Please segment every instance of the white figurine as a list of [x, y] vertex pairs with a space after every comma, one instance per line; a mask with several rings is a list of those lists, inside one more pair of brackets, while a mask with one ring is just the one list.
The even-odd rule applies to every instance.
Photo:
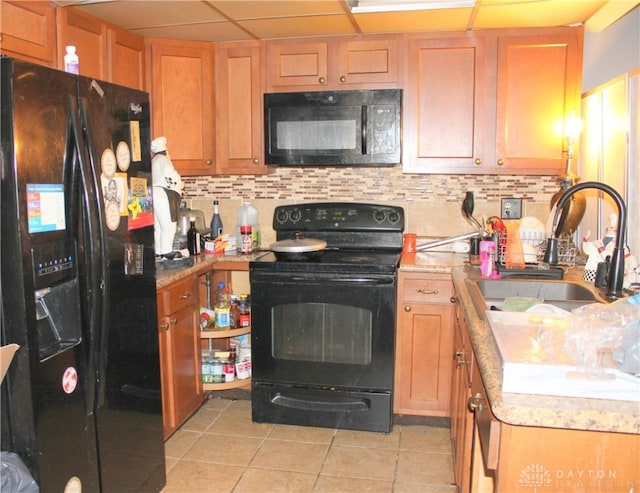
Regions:
[[154, 212], [154, 234], [156, 254], [160, 256], [170, 254], [173, 250], [173, 243], [177, 227], [178, 211], [180, 204], [181, 196], [184, 185], [179, 174], [175, 169], [167, 152], [167, 138], [163, 136], [155, 139], [151, 142], [152, 162], [152, 177]]

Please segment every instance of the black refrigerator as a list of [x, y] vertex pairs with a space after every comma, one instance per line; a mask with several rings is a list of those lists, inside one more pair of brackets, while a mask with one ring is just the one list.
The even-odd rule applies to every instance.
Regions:
[[43, 492], [81, 491], [88, 492], [160, 491], [166, 482], [165, 473], [158, 332], [157, 327], [150, 143], [150, 111], [148, 93], [4, 57], [1, 62], [1, 248], [2, 344], [16, 343], [20, 345], [2, 385], [2, 450], [17, 453]]

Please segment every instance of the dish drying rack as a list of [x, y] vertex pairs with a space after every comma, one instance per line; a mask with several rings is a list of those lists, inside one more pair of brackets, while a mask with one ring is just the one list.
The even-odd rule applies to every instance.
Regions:
[[[574, 267], [576, 264], [577, 249], [570, 236], [564, 236], [558, 240], [558, 249], [559, 265]], [[547, 239], [544, 234], [532, 233], [522, 233], [520, 237], [522, 245], [531, 245], [535, 247], [537, 263], [542, 262], [546, 253]], [[498, 235], [499, 243], [499, 261], [502, 265], [506, 265], [506, 247], [507, 241], [506, 234], [502, 233]]]

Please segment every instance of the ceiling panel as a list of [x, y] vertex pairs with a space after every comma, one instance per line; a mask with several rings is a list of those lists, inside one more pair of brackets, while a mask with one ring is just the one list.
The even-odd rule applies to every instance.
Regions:
[[305, 37], [325, 35], [338, 35], [355, 34], [356, 31], [346, 15], [331, 15], [329, 16], [316, 16], [278, 19], [277, 23], [267, 20], [259, 20], [239, 21], [241, 25], [257, 35], [261, 39], [297, 37]]
[[222, 42], [227, 41], [241, 41], [255, 39], [254, 37], [247, 33], [231, 22], [214, 22], [197, 24], [155, 28], [149, 28], [137, 29], [132, 32], [147, 37], [155, 37], [196, 41]]
[[578, 24], [587, 19], [605, 4], [604, 0], [591, 1], [587, 0], [576, 1], [572, 0], [544, 0], [537, 1], [514, 3], [495, 2], [491, 4], [483, 5], [478, 11], [473, 27], [477, 29], [500, 28], [539, 27], [560, 26]]
[[249, 0], [166, 0], [162, 1], [144, 0], [54, 0], [59, 6], [74, 4], [82, 10], [114, 24], [142, 35], [160, 37], [218, 42], [228, 40], [263, 39], [363, 33], [375, 33], [533, 27], [571, 25], [584, 23], [612, 4], [625, 3], [625, 10], [615, 9], [616, 14], [598, 22], [598, 28], [603, 29], [640, 3], [632, 0], [476, 0], [476, 7], [441, 10], [357, 14], [351, 15], [344, 0]]
[[458, 30], [466, 30], [473, 10], [469, 7], [449, 10], [401, 12], [377, 13], [358, 14], [354, 16], [358, 24], [364, 33], [379, 33], [425, 31]]
[[208, 2], [233, 19], [249, 19], [310, 16], [338, 14], [343, 15], [345, 11], [344, 3], [338, 0], [308, 1], [264, 1], [239, 1], [211, 0]]
[[173, 26], [197, 22], [216, 21], [222, 21], [226, 19], [209, 5], [199, 0], [153, 1], [123, 0], [82, 5], [78, 8], [126, 29], [165, 26]]

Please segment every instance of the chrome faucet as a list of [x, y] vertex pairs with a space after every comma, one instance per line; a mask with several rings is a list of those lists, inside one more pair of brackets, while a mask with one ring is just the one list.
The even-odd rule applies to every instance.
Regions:
[[623, 297], [624, 265], [624, 254], [627, 214], [626, 205], [618, 192], [608, 185], [597, 182], [583, 182], [568, 188], [558, 201], [553, 223], [551, 235], [548, 239], [544, 261], [549, 264], [558, 265], [558, 237], [563, 225], [566, 214], [563, 207], [567, 201], [574, 193], [586, 189], [595, 189], [607, 193], [616, 203], [618, 210], [618, 222], [614, 249], [611, 258], [611, 263], [607, 283], [607, 290], [606, 297], [611, 300]]

